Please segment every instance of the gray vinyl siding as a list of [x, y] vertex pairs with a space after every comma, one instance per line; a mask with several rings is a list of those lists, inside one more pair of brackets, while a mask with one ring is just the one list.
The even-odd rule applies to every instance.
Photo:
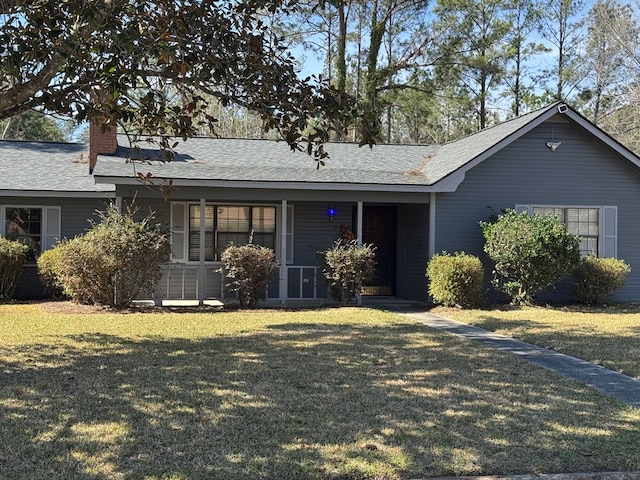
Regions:
[[296, 202], [294, 206], [294, 265], [319, 265], [319, 257], [318, 253], [329, 248], [340, 236], [340, 225], [346, 225], [352, 229], [352, 204], [336, 203], [331, 205], [336, 211], [335, 217], [331, 220], [327, 213], [328, 206], [322, 203]]
[[428, 244], [429, 239], [428, 232], [429, 205], [404, 205], [400, 210], [399, 214], [398, 271], [398, 297], [424, 302], [427, 300], [427, 285], [425, 275], [429, 249]]
[[[617, 239], [618, 257], [631, 265], [632, 272], [624, 288], [616, 294], [616, 299], [621, 301], [640, 300], [640, 225], [637, 214], [640, 209], [640, 176], [627, 163], [588, 134], [569, 123], [547, 122], [466, 173], [465, 179], [455, 193], [438, 194], [436, 204], [436, 240], [435, 251], [466, 251], [480, 256], [488, 272], [492, 269], [482, 250], [484, 240], [478, 222], [488, 219], [490, 213], [497, 213], [506, 208], [514, 208], [516, 204], [533, 204], [571, 206], [618, 206], [618, 226]], [[547, 141], [563, 142], [554, 153], [546, 145]], [[555, 291], [555, 299], [567, 298], [568, 290]]]
[[[350, 203], [300, 202], [294, 202], [294, 261], [292, 265], [313, 267], [314, 266], [320, 267], [320, 252], [330, 248], [335, 241], [340, 237], [340, 225], [346, 225], [352, 229], [352, 214], [354, 205]], [[325, 298], [327, 294], [326, 285], [319, 269], [316, 281], [318, 298]], [[332, 220], [327, 213], [329, 207], [335, 208], [336, 214]]]

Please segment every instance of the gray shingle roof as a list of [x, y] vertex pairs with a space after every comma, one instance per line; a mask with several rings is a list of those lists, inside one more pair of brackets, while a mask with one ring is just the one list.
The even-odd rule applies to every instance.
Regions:
[[[371, 148], [345, 143], [328, 143], [324, 149], [331, 154], [324, 167], [317, 169], [314, 161], [304, 153], [292, 152], [287, 143], [267, 140], [196, 138], [181, 142], [176, 148], [178, 155], [174, 161], [168, 163], [152, 162], [136, 166], [138, 173], [152, 173], [155, 177], [179, 180], [315, 183], [333, 183], [381, 185], [432, 185], [471, 161], [536, 119], [548, 113], [552, 107], [548, 107], [486, 129], [451, 143], [440, 146], [408, 145], [376, 145]], [[134, 177], [137, 170], [123, 158], [154, 158], [154, 151], [143, 151], [139, 154], [128, 148], [120, 147], [114, 156], [101, 155], [93, 174], [99, 177], [116, 178]], [[127, 144], [124, 136], [118, 144]]]
[[[154, 161], [142, 164], [126, 162], [127, 158], [152, 158], [158, 154], [156, 149], [144, 150], [138, 153], [130, 148], [121, 146], [114, 155], [101, 155], [94, 170], [97, 186], [88, 171], [88, 150], [87, 145], [32, 142], [0, 141], [0, 190], [92, 192], [113, 192], [113, 183], [133, 181], [139, 173], [152, 173], [155, 177], [206, 183], [222, 181], [259, 182], [289, 183], [298, 185], [315, 184], [376, 185], [375, 189], [416, 187], [438, 185], [446, 187], [446, 178], [459, 179], [455, 172], [463, 172], [531, 128], [558, 113], [558, 103], [542, 109], [494, 126], [442, 146], [406, 145], [377, 145], [372, 148], [344, 143], [329, 143], [325, 147], [332, 158], [326, 160], [326, 166], [317, 169], [314, 160], [306, 154], [292, 151], [286, 143], [268, 140], [195, 138], [179, 143], [177, 159], [169, 163]], [[574, 111], [564, 108], [567, 116], [640, 166], [640, 159], [602, 132]], [[119, 138], [120, 145], [127, 145], [126, 137]]]
[[[293, 152], [285, 142], [266, 140], [195, 138], [181, 143], [176, 149], [178, 156], [170, 163], [153, 162], [136, 166], [139, 172], [150, 172], [157, 177], [194, 180], [231, 180], [273, 182], [301, 182], [377, 184], [425, 184], [426, 177], [413, 174], [422, 164], [433, 148], [427, 146], [379, 145], [372, 148], [343, 143], [329, 143], [325, 147], [332, 158], [326, 160], [326, 166], [317, 169], [316, 161], [304, 153]], [[125, 177], [134, 175], [133, 165], [124, 163], [123, 157], [139, 157], [132, 149], [120, 147], [114, 156], [101, 155], [94, 171], [94, 175], [109, 177]], [[142, 157], [148, 159], [147, 152], [143, 152]]]
[[93, 177], [89, 174], [88, 155], [88, 146], [83, 144], [16, 141], [0, 141], [0, 190], [19, 191], [68, 192], [84, 192], [93, 193], [112, 192], [116, 188], [112, 185], [96, 185]]

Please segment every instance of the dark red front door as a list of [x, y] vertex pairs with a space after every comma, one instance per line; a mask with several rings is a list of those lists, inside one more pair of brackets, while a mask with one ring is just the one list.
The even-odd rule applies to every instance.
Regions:
[[376, 269], [374, 279], [366, 284], [362, 291], [363, 295], [395, 295], [396, 267], [396, 218], [397, 212], [396, 207], [388, 206], [363, 206], [362, 239], [363, 243], [372, 244], [376, 247]]

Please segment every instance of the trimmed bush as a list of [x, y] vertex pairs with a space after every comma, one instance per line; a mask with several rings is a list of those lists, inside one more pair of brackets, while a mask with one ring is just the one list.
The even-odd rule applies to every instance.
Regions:
[[267, 288], [278, 266], [273, 249], [253, 244], [249, 244], [241, 246], [232, 245], [226, 248], [221, 257], [226, 269], [227, 286], [232, 291], [237, 292], [240, 308], [254, 308], [262, 300], [266, 298]]
[[63, 281], [63, 265], [65, 252], [65, 248], [68, 243], [67, 241], [62, 241], [52, 248], [42, 253], [39, 257], [37, 261], [38, 272], [41, 280], [47, 291], [52, 297], [61, 297], [65, 295]]
[[28, 246], [18, 241], [9, 240], [0, 236], [0, 300], [4, 300], [12, 298], [14, 292], [23, 270], [23, 266], [26, 261], [29, 250]]
[[105, 212], [99, 212], [100, 222], [94, 224], [88, 232], [67, 242], [62, 249], [60, 274], [56, 273], [66, 295], [81, 303], [91, 303], [121, 308], [128, 306], [140, 294], [151, 290], [161, 276], [161, 265], [169, 261], [170, 249], [169, 239], [161, 232], [159, 225], [152, 224], [153, 218], [152, 213], [140, 220], [135, 219], [136, 210], [131, 206], [122, 214], [115, 205], [110, 205]]
[[575, 270], [575, 293], [581, 303], [590, 304], [600, 304], [610, 300], [614, 292], [623, 287], [627, 277], [631, 270], [629, 266], [622, 260], [611, 258], [599, 258], [591, 256], [586, 256]]
[[492, 222], [480, 222], [486, 240], [484, 250], [495, 263], [493, 274], [493, 286], [510, 296], [513, 304], [531, 304], [535, 294], [551, 287], [558, 281], [572, 273], [580, 261], [579, 238], [568, 231], [565, 225], [553, 216], [530, 215], [509, 210]]
[[481, 293], [483, 285], [484, 269], [480, 259], [472, 255], [468, 255], [463, 252], [457, 252], [451, 255], [444, 251], [443, 253], [434, 255], [427, 265], [426, 275], [429, 280], [429, 293], [435, 302], [447, 306], [456, 306], [464, 308], [476, 306], [481, 303]]
[[332, 247], [321, 253], [323, 264], [322, 272], [327, 282], [329, 289], [329, 298], [342, 305], [350, 303], [356, 295], [360, 294], [364, 282], [372, 279], [375, 267], [375, 247], [370, 244], [364, 244], [358, 247], [357, 240], [350, 240], [342, 239], [335, 242]]

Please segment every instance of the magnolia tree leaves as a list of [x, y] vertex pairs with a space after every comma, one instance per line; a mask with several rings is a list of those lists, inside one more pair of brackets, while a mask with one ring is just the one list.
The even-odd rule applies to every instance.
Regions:
[[[253, 0], [226, 2], [191, 0], [66, 0], [26, 2], [0, 1], [0, 120], [30, 109], [37, 108], [75, 117], [79, 121], [98, 118], [108, 123], [124, 125], [134, 137], [147, 134], [159, 136], [161, 146], [170, 149], [169, 137], [190, 138], [206, 127], [212, 134], [216, 134], [216, 118], [209, 113], [208, 105], [211, 98], [225, 105], [233, 104], [245, 107], [259, 115], [265, 130], [275, 130], [295, 149], [312, 152], [320, 162], [327, 154], [318, 146], [327, 140], [334, 125], [349, 122], [356, 114], [356, 101], [317, 78], [300, 79], [296, 72], [297, 64], [270, 27], [267, 12], [286, 14], [297, 9], [296, 0], [288, 2]], [[370, 143], [365, 132], [362, 142]]]

